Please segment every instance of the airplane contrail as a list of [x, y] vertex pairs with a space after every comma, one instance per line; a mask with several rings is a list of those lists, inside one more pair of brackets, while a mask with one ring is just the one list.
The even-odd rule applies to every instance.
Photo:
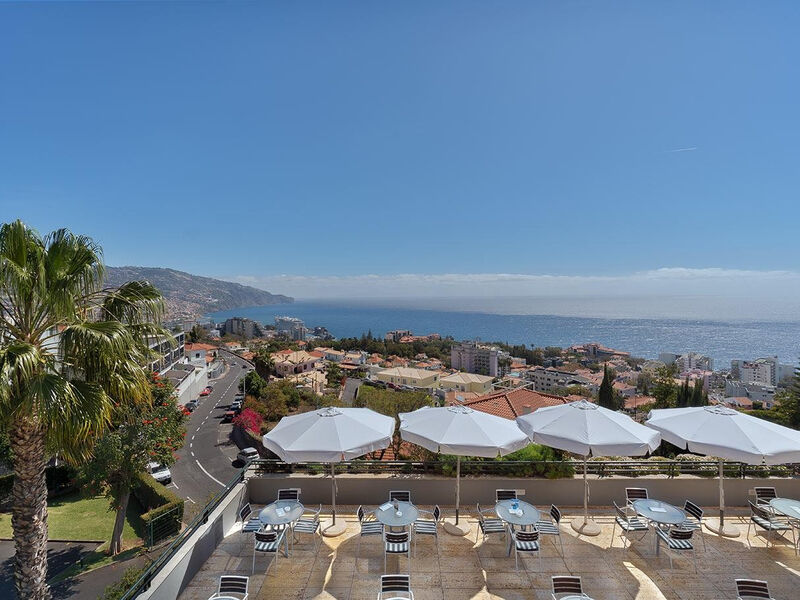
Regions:
[[681, 152], [692, 151], [696, 150], [698, 147], [696, 146], [692, 146], [694, 147], [689, 147], [674, 149], [666, 151], [666, 152], [671, 153]]

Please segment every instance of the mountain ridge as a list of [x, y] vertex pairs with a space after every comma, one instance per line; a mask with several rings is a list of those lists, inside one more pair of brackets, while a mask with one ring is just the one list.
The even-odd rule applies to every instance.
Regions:
[[195, 319], [210, 312], [255, 306], [294, 302], [293, 298], [285, 295], [275, 294], [246, 285], [193, 274], [179, 270], [161, 267], [147, 267], [126, 265], [117, 267], [106, 266], [105, 284], [111, 286], [118, 286], [129, 281], [138, 280], [147, 280], [158, 288], [164, 296], [167, 304], [166, 319]]

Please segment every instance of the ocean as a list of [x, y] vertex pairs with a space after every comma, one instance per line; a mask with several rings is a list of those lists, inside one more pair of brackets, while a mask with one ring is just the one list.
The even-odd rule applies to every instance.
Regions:
[[476, 339], [534, 346], [569, 346], [573, 344], [593, 341], [646, 358], [657, 358], [660, 352], [698, 352], [711, 356], [717, 369], [729, 368], [731, 360], [777, 355], [782, 363], [795, 364], [800, 356], [800, 321], [785, 318], [795, 312], [775, 312], [776, 319], [749, 320], [738, 315], [734, 318], [662, 318], [639, 316], [580, 316], [576, 314], [525, 314], [525, 310], [558, 306], [561, 311], [594, 314], [636, 313], [628, 306], [643, 306], [647, 303], [614, 299], [579, 299], [570, 303], [550, 298], [537, 302], [515, 299], [466, 299], [298, 301], [294, 303], [235, 309], [207, 315], [218, 322], [233, 316], [247, 317], [265, 323], [272, 323], [275, 316], [290, 316], [302, 319], [309, 327], [324, 326], [336, 337], [358, 336], [369, 331], [380, 338], [387, 330], [408, 329], [417, 334], [437, 333], [457, 339]]

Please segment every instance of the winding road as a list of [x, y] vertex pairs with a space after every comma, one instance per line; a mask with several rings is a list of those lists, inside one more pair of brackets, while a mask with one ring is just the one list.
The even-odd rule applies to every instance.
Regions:
[[197, 505], [205, 505], [212, 495], [218, 492], [235, 476], [237, 471], [233, 464], [239, 449], [231, 438], [232, 424], [221, 422], [224, 413], [235, 398], [240, 380], [252, 369], [252, 365], [233, 354], [225, 352], [226, 370], [222, 377], [209, 383], [214, 387], [209, 396], [202, 398], [199, 405], [186, 423], [186, 443], [178, 453], [178, 459], [171, 469], [173, 480], [168, 487], [188, 502]]

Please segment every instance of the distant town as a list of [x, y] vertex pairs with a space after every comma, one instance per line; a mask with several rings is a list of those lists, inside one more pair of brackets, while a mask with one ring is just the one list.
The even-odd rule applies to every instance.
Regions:
[[[794, 365], [780, 364], [776, 356], [746, 357], [719, 368], [702, 352], [665, 349], [656, 360], [636, 357], [623, 349], [610, 348], [596, 342], [579, 343], [566, 348], [513, 346], [501, 343], [445, 338], [436, 333], [420, 333], [400, 328], [376, 336], [368, 331], [359, 338], [335, 339], [324, 326], [308, 327], [301, 319], [282, 315], [267, 324], [236, 316], [223, 322], [193, 321], [171, 323], [186, 339], [182, 349], [189, 364], [214, 372], [220, 349], [234, 353], [255, 364], [254, 377], [260, 377], [263, 384], [271, 382], [289, 383], [303, 394], [306, 405], [329, 403], [356, 405], [362, 386], [404, 392], [423, 392], [432, 404], [461, 404], [510, 419], [545, 406], [582, 399], [604, 403], [642, 418], [651, 408], [697, 404], [722, 404], [745, 411], [771, 411], [779, 400], [781, 388], [790, 383], [795, 371]], [[185, 388], [187, 401], [204, 381], [189, 385], [185, 382], [194, 378], [185, 372], [186, 363], [166, 372], [180, 393]], [[601, 396], [604, 381], [611, 389], [604, 402]], [[291, 408], [267, 416], [265, 425]]]

